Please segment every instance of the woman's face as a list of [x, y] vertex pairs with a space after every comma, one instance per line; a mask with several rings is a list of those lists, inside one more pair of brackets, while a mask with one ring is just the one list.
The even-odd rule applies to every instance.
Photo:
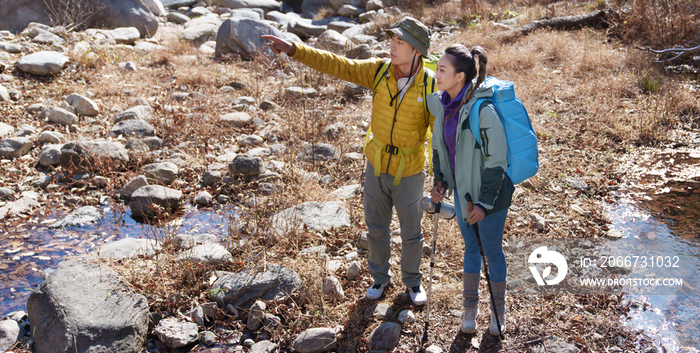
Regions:
[[393, 36], [390, 46], [390, 51], [391, 61], [394, 65], [398, 65], [411, 64], [411, 60], [413, 60], [414, 56], [418, 54], [416, 50], [409, 44], [398, 37], [397, 36]]
[[437, 65], [436, 78], [439, 90], [449, 92], [453, 91], [457, 88], [461, 89], [465, 83], [465, 73], [456, 73], [449, 54], [445, 54], [440, 59]]

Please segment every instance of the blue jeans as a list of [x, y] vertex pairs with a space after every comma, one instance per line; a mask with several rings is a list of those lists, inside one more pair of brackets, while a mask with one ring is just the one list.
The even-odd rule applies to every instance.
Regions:
[[[502, 246], [502, 242], [506, 218], [508, 209], [506, 209], [495, 213], [487, 215], [482, 221], [478, 222], [480, 238], [484, 253], [488, 262], [489, 275], [492, 282], [502, 282], [506, 280], [507, 268], [505, 255]], [[479, 273], [481, 270], [481, 258], [476, 237], [473, 226], [467, 222], [464, 222], [461, 216], [460, 205], [460, 201], [457, 193], [455, 191], [455, 209], [458, 215], [457, 220], [465, 245], [463, 273]]]

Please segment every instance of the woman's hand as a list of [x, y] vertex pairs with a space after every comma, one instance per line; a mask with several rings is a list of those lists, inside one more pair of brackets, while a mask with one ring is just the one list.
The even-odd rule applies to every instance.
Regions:
[[262, 35], [261, 37], [264, 39], [270, 40], [269, 46], [274, 53], [277, 54], [284, 53], [291, 56], [296, 52], [296, 48], [294, 44], [288, 41], [278, 37], [271, 35]]
[[444, 187], [441, 187], [441, 185], [437, 185], [439, 186], [434, 186], [431, 191], [431, 201], [435, 203], [440, 203], [443, 199], [444, 192], [446, 191]]
[[485, 218], [485, 216], [484, 211], [480, 208], [482, 207], [473, 207], [471, 211], [469, 213], [469, 223], [472, 224], [479, 222]]

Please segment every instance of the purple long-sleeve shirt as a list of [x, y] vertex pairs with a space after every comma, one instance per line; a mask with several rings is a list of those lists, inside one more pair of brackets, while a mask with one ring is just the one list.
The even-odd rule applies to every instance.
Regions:
[[444, 107], [445, 113], [445, 117], [450, 117], [444, 122], [443, 129], [443, 136], [450, 158], [450, 163], [453, 173], [455, 169], [456, 138], [459, 119], [459, 112], [456, 110], [460, 108], [460, 103], [464, 95], [470, 84], [468, 84], [463, 87], [458, 96], [453, 99], [452, 100], [446, 91], [440, 92], [440, 100]]

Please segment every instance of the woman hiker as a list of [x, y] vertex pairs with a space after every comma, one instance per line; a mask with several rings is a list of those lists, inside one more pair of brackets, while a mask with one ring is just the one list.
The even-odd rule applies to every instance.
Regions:
[[458, 212], [457, 220], [465, 245], [463, 273], [464, 297], [463, 301], [464, 311], [461, 322], [461, 332], [473, 334], [476, 330], [476, 318], [478, 310], [481, 257], [473, 224], [478, 224], [479, 235], [487, 261], [500, 331], [494, 316], [494, 309], [491, 304], [490, 334], [498, 336], [505, 328], [506, 260], [502, 245], [505, 222], [514, 187], [506, 172], [508, 165], [505, 133], [494, 106], [488, 101], [482, 103], [479, 112], [480, 146], [470, 129], [469, 112], [477, 98], [492, 97], [493, 87], [482, 85], [486, 76], [487, 57], [485, 51], [478, 46], [469, 50], [464, 45], [456, 44], [448, 47], [439, 61], [436, 74], [439, 91], [428, 97], [428, 106], [435, 119], [433, 127], [433, 170], [436, 176], [443, 176], [444, 183], [436, 182], [431, 192], [432, 202], [440, 202], [446, 190], [454, 194], [455, 208]]
[[[386, 33], [391, 37], [390, 51], [391, 65], [375, 89], [371, 117], [371, 130], [374, 136], [365, 147], [365, 154], [369, 161], [365, 172], [364, 195], [364, 211], [369, 243], [368, 268], [374, 282], [367, 290], [366, 297], [371, 300], [378, 299], [391, 280], [389, 259], [391, 254], [390, 225], [394, 206], [399, 217], [402, 239], [401, 264], [402, 278], [415, 305], [422, 305], [428, 299], [421, 284], [422, 276], [420, 269], [423, 240], [421, 225], [422, 209], [420, 205], [424, 188], [425, 143], [427, 128], [435, 119], [425, 111], [423, 99], [424, 77], [423, 57], [429, 57], [429, 30], [424, 24], [410, 17], [405, 17]], [[283, 53], [314, 69], [368, 88], [373, 89], [375, 77], [382, 65], [382, 59], [353, 60], [298, 43], [292, 43], [272, 35], [265, 35], [261, 37], [270, 40], [270, 48], [276, 53]]]

